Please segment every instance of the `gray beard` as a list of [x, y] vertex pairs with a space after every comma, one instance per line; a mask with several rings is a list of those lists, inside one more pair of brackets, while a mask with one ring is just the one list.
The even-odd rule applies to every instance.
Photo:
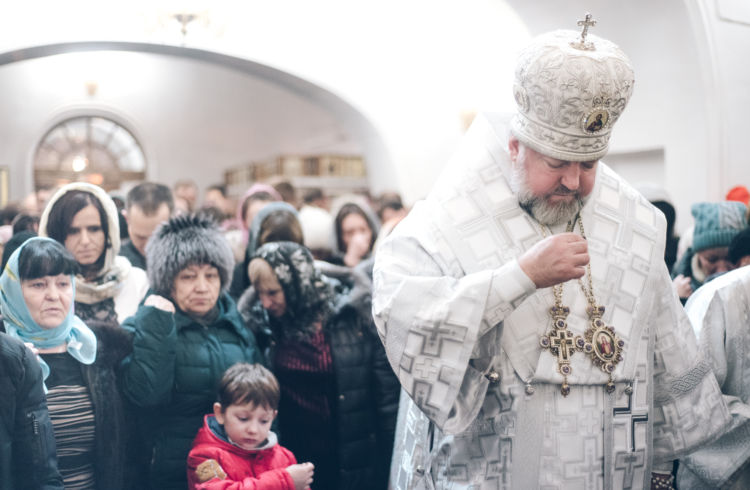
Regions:
[[570, 202], [561, 202], [557, 204], [553, 204], [547, 201], [546, 196], [539, 197], [534, 195], [529, 188], [527, 184], [527, 175], [523, 164], [512, 165], [510, 184], [511, 189], [517, 196], [519, 204], [527, 212], [542, 225], [551, 226], [567, 223], [573, 220], [583, 206], [583, 199], [579, 194], [575, 194], [576, 199]]

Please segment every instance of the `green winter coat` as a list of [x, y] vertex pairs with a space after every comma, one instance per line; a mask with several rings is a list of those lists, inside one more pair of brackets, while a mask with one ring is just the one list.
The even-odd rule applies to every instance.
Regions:
[[219, 315], [211, 325], [203, 326], [179, 310], [174, 314], [149, 306], [141, 305], [136, 314], [125, 321], [122, 327], [134, 333], [132, 354], [123, 361], [121, 377], [125, 397], [138, 408], [139, 429], [144, 443], [142, 450], [151, 451], [145, 461], [150, 461], [149, 473], [143, 475], [144, 485], [149, 478], [152, 488], [164, 489], [175, 488], [183, 489], [187, 487], [186, 461], [192, 441], [202, 424], [203, 416], [211, 411], [217, 396], [216, 389], [220, 379], [226, 369], [237, 362], [260, 362], [261, 358], [254, 335], [246, 328], [230, 296], [223, 292], [218, 299]]

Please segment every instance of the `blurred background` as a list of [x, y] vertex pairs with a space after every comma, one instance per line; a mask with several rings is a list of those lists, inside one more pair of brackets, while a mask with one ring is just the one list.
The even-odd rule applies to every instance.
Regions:
[[598, 24], [590, 32], [614, 41], [630, 56], [636, 71], [635, 93], [613, 133], [610, 153], [604, 160], [635, 185], [647, 182], [665, 189], [677, 210], [677, 231], [690, 224], [689, 204], [703, 200], [721, 200], [734, 185], [750, 186], [748, 115], [750, 108], [750, 4], [744, 0], [586, 0], [400, 0], [360, 1], [356, 0], [196, 1], [32, 1], [5, 4], [0, 24], [0, 205], [21, 201], [31, 194], [70, 181], [88, 181], [122, 194], [144, 178], [172, 185], [185, 177], [196, 182], [202, 193], [209, 184], [226, 184], [230, 198], [238, 198], [252, 183], [285, 179], [301, 190], [318, 186], [331, 196], [351, 191], [400, 193], [408, 205], [425, 196], [477, 112], [515, 110], [511, 90], [516, 52], [534, 35], [557, 28], [578, 29], [575, 23], [590, 11]]

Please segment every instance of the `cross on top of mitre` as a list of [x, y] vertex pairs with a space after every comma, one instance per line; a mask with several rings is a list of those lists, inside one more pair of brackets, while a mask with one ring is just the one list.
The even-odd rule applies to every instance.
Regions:
[[586, 13], [584, 19], [577, 21], [577, 25], [582, 27], [580, 41], [572, 42], [569, 44], [574, 48], [582, 50], [594, 50], [595, 48], [594, 43], [585, 41], [588, 34], [588, 28], [596, 26], [596, 20], [593, 20], [590, 13]]

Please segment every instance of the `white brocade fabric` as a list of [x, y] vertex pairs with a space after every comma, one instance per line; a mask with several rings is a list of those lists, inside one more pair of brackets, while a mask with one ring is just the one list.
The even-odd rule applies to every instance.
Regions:
[[701, 449], [681, 460], [678, 475], [678, 483], [680, 489], [705, 488], [714, 488], [725, 485], [738, 489], [750, 489], [750, 422], [741, 423], [750, 415], [747, 405], [750, 401], [750, 267], [743, 267], [713, 280], [697, 290], [690, 298], [685, 308], [698, 334], [700, 351], [711, 361], [713, 371], [724, 395], [728, 395], [729, 407], [734, 416], [734, 424], [730, 431], [714, 443]]
[[[508, 185], [507, 120], [498, 116], [479, 115], [441, 179], [425, 201], [419, 203], [377, 251], [374, 275], [373, 313], [391, 363], [404, 389], [393, 461], [391, 484], [393, 489], [468, 489], [648, 488], [653, 464], [668, 462], [717, 437], [731, 419], [708, 363], [700, 358], [692, 328], [673, 290], [663, 258], [665, 221], [662, 215], [603, 163], [599, 165], [595, 187], [581, 214], [588, 240], [594, 288], [598, 302], [606, 306], [605, 320], [625, 342], [624, 359], [615, 369], [616, 392], [605, 393], [606, 375], [581, 352], [573, 354], [570, 396], [562, 397], [556, 359], [540, 347], [539, 340], [552, 326], [548, 311], [553, 302], [552, 289], [537, 290], [515, 259], [544, 236], [538, 223], [520, 208]], [[563, 303], [572, 309], [567, 323], [574, 334], [581, 335], [587, 327], [586, 300], [575, 280], [564, 284]], [[485, 375], [492, 370], [500, 374], [500, 383], [490, 384]]]
[[[118, 286], [117, 292], [114, 297], [115, 310], [117, 315], [118, 322], [121, 323], [127, 318], [135, 314], [141, 301], [143, 300], [149, 288], [149, 283], [145, 270], [130, 265], [129, 271], [126, 277]], [[127, 260], [125, 257], [117, 256], [116, 261], [123, 259]]]

